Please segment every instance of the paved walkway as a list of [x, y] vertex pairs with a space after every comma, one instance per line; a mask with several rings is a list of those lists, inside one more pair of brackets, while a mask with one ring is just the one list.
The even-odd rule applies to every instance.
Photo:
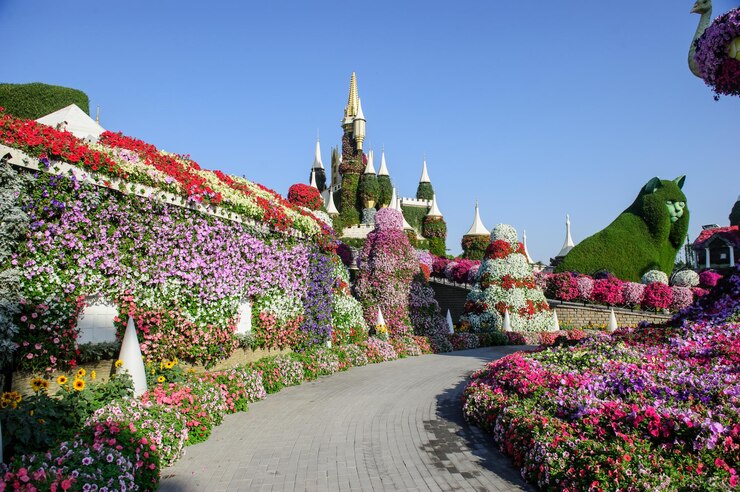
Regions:
[[520, 479], [507, 458], [494, 449], [489, 437], [463, 422], [459, 397], [469, 373], [488, 361], [514, 351], [511, 347], [492, 347], [473, 350], [410, 358], [357, 368], [294, 387], [286, 388], [262, 401], [252, 404], [248, 412], [229, 415], [207, 441], [187, 448], [185, 456], [172, 467], [162, 471], [161, 491], [267, 491], [271, 490], [330, 491], [432, 490], [499, 491], [532, 490]]

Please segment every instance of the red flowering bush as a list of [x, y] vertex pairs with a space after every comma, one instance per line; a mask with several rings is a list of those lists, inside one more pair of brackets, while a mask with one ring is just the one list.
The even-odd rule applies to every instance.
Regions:
[[288, 192], [288, 200], [295, 205], [305, 207], [314, 210], [320, 210], [323, 206], [323, 200], [318, 189], [314, 187], [300, 183], [291, 185]]
[[575, 299], [579, 296], [578, 284], [576, 278], [569, 273], [558, 273], [549, 277], [545, 294], [548, 298], [557, 299], [565, 301], [569, 301]]
[[643, 308], [648, 309], [660, 310], [667, 309], [671, 306], [673, 294], [672, 290], [668, 285], [658, 282], [654, 282], [646, 285], [642, 303]]
[[623, 300], [622, 285], [622, 281], [613, 276], [608, 278], [595, 280], [591, 294], [591, 297], [594, 302], [610, 305], [615, 305], [622, 304]]
[[445, 273], [447, 265], [453, 260], [442, 257], [435, 257], [433, 261], [432, 268], [432, 276], [439, 278], [445, 278]]

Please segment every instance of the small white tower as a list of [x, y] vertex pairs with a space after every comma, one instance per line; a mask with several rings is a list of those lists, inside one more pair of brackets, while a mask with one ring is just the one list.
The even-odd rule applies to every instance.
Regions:
[[318, 138], [317, 139], [315, 149], [315, 156], [312, 168], [315, 169], [324, 169], [324, 168], [321, 157], [320, 142]]
[[380, 168], [378, 172], [378, 176], [389, 176], [389, 172], [387, 167], [386, 162], [384, 151], [384, 148], [381, 153], [381, 164]]
[[330, 216], [339, 215], [339, 212], [336, 207], [333, 198], [333, 194], [331, 190], [328, 190], [328, 199], [326, 207], [327, 212]]
[[367, 154], [368, 156], [367, 163], [366, 167], [364, 171], [364, 174], [376, 174], [376, 172], [374, 166], [374, 153], [371, 149]]
[[476, 200], [474, 221], [469, 230], [465, 235], [471, 235], [475, 236], [476, 235], [480, 236], [485, 235], [490, 235], [490, 231], [484, 226], [480, 218], [479, 211], [479, 205], [477, 200]]
[[427, 217], [437, 217], [442, 218], [443, 216], [437, 205], [436, 198], [436, 194], [434, 194], [432, 200], [432, 204], [430, 209], [427, 215]]
[[420, 181], [420, 183], [431, 183], [428, 173], [426, 160], [424, 160], [423, 163], [423, 167], [421, 176]]
[[534, 262], [529, 253], [527, 247], [527, 239], [526, 230], [523, 230], [523, 242], [524, 252], [526, 257], [529, 264], [534, 264]]
[[566, 236], [565, 241], [562, 248], [556, 257], [565, 257], [568, 253], [575, 245], [572, 239], [571, 234], [571, 229], [569, 216], [567, 213], [566, 218]]

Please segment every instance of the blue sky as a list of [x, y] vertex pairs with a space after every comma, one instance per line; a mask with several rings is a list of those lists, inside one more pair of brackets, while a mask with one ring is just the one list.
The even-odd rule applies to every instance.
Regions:
[[[563, 245], [565, 213], [570, 213], [576, 242], [602, 229], [632, 202], [640, 187], [654, 175], [669, 180], [685, 173], [692, 240], [705, 223], [724, 224], [740, 190], [740, 154], [737, 149], [740, 99], [724, 97], [715, 103], [710, 90], [687, 70], [687, 51], [700, 17], [689, 13], [693, 1], [664, 0], [631, 4], [574, 1], [462, 2], [192, 2], [172, 0], [111, 2], [41, 0], [0, 0], [0, 18], [3, 34], [2, 82], [43, 82], [82, 89], [90, 96], [92, 113], [100, 105], [102, 126], [143, 139], [171, 152], [191, 154], [202, 166], [248, 177], [285, 194], [292, 183], [308, 180], [316, 135], [320, 131], [324, 162], [328, 164], [330, 147], [341, 141], [340, 125], [351, 72], [356, 70], [367, 126], [366, 148], [385, 149], [392, 180], [403, 196], [414, 196], [425, 154], [440, 207], [448, 223], [448, 249], [458, 254], [460, 239], [472, 223], [474, 202], [480, 200], [482, 220], [490, 228], [501, 221], [527, 231], [530, 254], [546, 262]], [[715, 16], [739, 5], [737, 1], [715, 0]]]

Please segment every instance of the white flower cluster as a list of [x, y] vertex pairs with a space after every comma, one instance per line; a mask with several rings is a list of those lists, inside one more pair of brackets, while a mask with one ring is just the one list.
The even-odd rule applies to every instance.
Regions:
[[666, 273], [662, 271], [656, 270], [650, 270], [644, 274], [641, 278], [641, 283], [646, 285], [652, 283], [657, 282], [662, 283], [668, 285], [668, 277]]
[[497, 224], [494, 228], [491, 234], [491, 242], [498, 240], [503, 240], [513, 245], [518, 244], [518, 234], [516, 230], [513, 226], [506, 224]]
[[698, 273], [692, 270], [682, 270], [673, 275], [671, 282], [672, 286], [683, 287], [693, 287], [698, 286], [700, 282]]
[[335, 294], [332, 299], [332, 322], [334, 327], [343, 331], [348, 331], [352, 328], [360, 328], [366, 332], [367, 328], [366, 322], [363, 315], [362, 307], [358, 300], [350, 295], [340, 294]]
[[274, 314], [280, 323], [284, 323], [297, 317], [305, 313], [300, 297], [286, 293], [278, 289], [271, 289], [264, 294], [256, 298], [253, 309], [253, 313], [257, 313], [265, 311]]

